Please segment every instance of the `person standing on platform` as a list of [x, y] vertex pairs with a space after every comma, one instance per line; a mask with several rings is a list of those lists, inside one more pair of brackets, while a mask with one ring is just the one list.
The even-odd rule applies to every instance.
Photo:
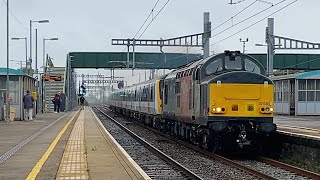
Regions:
[[26, 95], [24, 95], [23, 100], [25, 112], [25, 118], [23, 119], [27, 120], [25, 121], [32, 120], [33, 113], [32, 112], [34, 104], [34, 100], [33, 96], [30, 95], [30, 91], [28, 89], [26, 92]]
[[59, 113], [60, 111], [60, 104], [61, 106], [60, 98], [58, 94], [55, 94], [55, 96], [52, 101], [53, 101], [54, 105], [54, 113]]
[[61, 103], [60, 108], [60, 112], [64, 112], [66, 109], [66, 96], [62, 91], [59, 96], [60, 96], [60, 101]]
[[80, 102], [81, 110], [85, 109], [84, 108], [84, 105], [85, 99], [82, 95], [80, 98]]

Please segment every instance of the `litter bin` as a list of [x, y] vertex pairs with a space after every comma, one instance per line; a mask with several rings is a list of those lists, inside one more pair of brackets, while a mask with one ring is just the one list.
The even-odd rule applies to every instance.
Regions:
[[15, 108], [11, 107], [10, 108], [10, 121], [13, 122], [14, 122], [15, 114], [15, 110], [16, 112]]
[[[14, 122], [15, 114], [15, 110], [16, 112], [15, 108], [11, 107], [10, 108], [10, 121], [13, 122]], [[6, 119], [6, 105], [3, 105], [4, 118], [5, 117]]]

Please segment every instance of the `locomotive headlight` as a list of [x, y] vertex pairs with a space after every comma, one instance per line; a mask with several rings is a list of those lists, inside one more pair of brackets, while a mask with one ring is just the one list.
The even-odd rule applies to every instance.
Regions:
[[270, 108], [271, 113], [273, 111], [275, 110], [272, 108]]
[[270, 110], [269, 106], [268, 108], [267, 106], [266, 111], [269, 112]]
[[212, 112], [216, 112], [216, 108], [214, 108], [213, 107]]
[[216, 112], [220, 113], [221, 112], [221, 108], [219, 107], [217, 107], [216, 110]]

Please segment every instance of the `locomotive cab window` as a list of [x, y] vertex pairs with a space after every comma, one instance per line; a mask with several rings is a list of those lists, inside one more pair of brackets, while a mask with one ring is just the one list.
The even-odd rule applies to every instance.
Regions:
[[226, 56], [225, 59], [225, 69], [230, 70], [242, 70], [242, 64], [241, 57], [239, 56], [234, 57]]
[[260, 67], [255, 63], [249, 59], [246, 58], [244, 61], [245, 65], [245, 70], [251, 72], [253, 72], [259, 74], [261, 73]]
[[213, 61], [209, 64], [207, 65], [206, 70], [206, 74], [209, 75], [217, 72], [222, 70], [223, 65], [222, 60], [220, 57], [219, 59], [217, 59]]

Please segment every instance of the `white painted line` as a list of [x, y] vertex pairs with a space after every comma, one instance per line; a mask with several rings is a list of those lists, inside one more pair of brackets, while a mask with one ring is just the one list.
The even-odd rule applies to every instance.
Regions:
[[288, 125], [282, 124], [276, 125], [279, 127], [286, 127], [294, 129], [303, 129], [313, 131], [320, 132], [320, 130], [319, 129], [315, 129], [306, 127], [301, 127]]
[[151, 180], [151, 179], [139, 165], [133, 160], [130, 156], [122, 147], [113, 137], [106, 129], [101, 122], [94, 112], [90, 106], [91, 111], [93, 114], [96, 120], [102, 128], [104, 131], [109, 137], [113, 142], [113, 144], [114, 142], [119, 150], [120, 148], [120, 150], [126, 157], [129, 161], [137, 170], [143, 177], [146, 180]]
[[277, 116], [274, 116], [275, 120], [280, 119], [296, 120], [309, 120], [310, 121], [315, 120], [317, 119], [312, 119], [308, 118], [310, 119], [306, 118], [292, 117]]
[[284, 134], [294, 135], [293, 136], [305, 138], [305, 137], [316, 140], [320, 140], [320, 137], [316, 136], [309, 135], [296, 133], [286, 131], [278, 130], [276, 131]]

